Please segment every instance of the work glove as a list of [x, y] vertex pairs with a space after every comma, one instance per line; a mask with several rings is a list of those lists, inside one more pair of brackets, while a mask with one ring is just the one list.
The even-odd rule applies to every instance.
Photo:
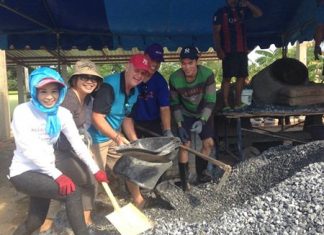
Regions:
[[197, 121], [193, 123], [193, 124], [191, 128], [191, 132], [195, 132], [196, 134], [200, 134], [202, 131], [203, 126], [205, 125], [205, 121], [204, 121], [200, 119], [200, 120]]
[[75, 191], [75, 185], [71, 179], [67, 176], [63, 174], [56, 178], [55, 181], [59, 187], [59, 192], [62, 196], [66, 196]]
[[174, 137], [172, 131], [169, 129], [167, 129], [163, 131], [163, 136], [168, 137]]
[[179, 137], [180, 138], [182, 143], [184, 144], [188, 142], [189, 140], [189, 136], [186, 130], [181, 126], [182, 127], [178, 127], [178, 131]]
[[98, 183], [99, 181], [99, 183], [104, 182], [109, 183], [109, 181], [107, 177], [106, 172], [102, 170], [99, 170], [98, 172], [94, 174], [94, 176]]

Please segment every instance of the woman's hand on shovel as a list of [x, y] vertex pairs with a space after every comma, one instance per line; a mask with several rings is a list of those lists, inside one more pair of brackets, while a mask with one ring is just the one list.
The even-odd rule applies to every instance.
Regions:
[[98, 183], [99, 181], [99, 183], [104, 182], [109, 183], [109, 180], [107, 176], [105, 171], [101, 170], [98, 171], [98, 172], [94, 174], [95, 177]]

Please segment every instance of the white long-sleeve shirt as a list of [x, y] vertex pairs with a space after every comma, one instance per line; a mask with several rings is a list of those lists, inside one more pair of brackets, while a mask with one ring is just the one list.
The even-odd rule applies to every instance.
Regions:
[[[46, 114], [35, 109], [31, 102], [27, 102], [19, 105], [15, 109], [13, 115], [13, 119], [11, 126], [14, 135], [16, 147], [10, 168], [10, 177], [12, 177], [23, 173], [27, 171], [36, 171], [48, 175], [54, 179], [55, 179], [63, 173], [55, 167], [55, 158], [53, 145], [56, 140], [52, 141], [46, 131]], [[63, 107], [59, 107], [57, 114], [61, 123], [62, 131], [69, 141], [76, 154], [88, 167], [93, 174], [100, 170], [92, 157], [89, 150], [83, 142], [80, 136], [71, 114], [70, 111]]]

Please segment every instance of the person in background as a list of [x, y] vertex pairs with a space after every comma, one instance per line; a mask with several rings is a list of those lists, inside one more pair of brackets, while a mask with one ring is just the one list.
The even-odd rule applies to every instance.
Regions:
[[57, 141], [62, 131], [74, 150], [75, 154], [88, 168], [98, 182], [108, 182], [106, 174], [98, 167], [80, 136], [70, 111], [64, 108], [59, 106], [64, 100], [66, 92], [66, 87], [62, 78], [55, 70], [45, 67], [34, 70], [30, 75], [29, 82], [31, 101], [19, 105], [15, 108], [11, 127], [14, 135], [16, 147], [10, 167], [10, 181], [17, 190], [30, 196], [29, 209], [26, 220], [15, 230], [14, 235], [22, 235], [31, 234], [42, 225], [46, 217], [51, 199], [63, 201], [65, 205], [68, 219], [73, 231], [77, 235], [85, 235], [90, 234], [83, 216], [82, 197], [82, 190], [68, 175], [71, 167], [66, 166], [67, 171], [62, 171], [56, 167], [55, 162], [54, 148], [53, 146]]
[[227, 6], [218, 9], [214, 15], [213, 20], [213, 30], [214, 48], [217, 54], [218, 58], [222, 60], [223, 77], [222, 86], [224, 105], [223, 111], [229, 111], [232, 109], [229, 104], [230, 84], [232, 77], [236, 77], [235, 96], [235, 104], [234, 109], [239, 109], [244, 107], [244, 105], [241, 101], [241, 95], [245, 81], [248, 76], [248, 60], [247, 56], [248, 52], [246, 35], [245, 24], [245, 20], [247, 13], [251, 12], [254, 17], [260, 17], [263, 13], [259, 8], [247, 0], [227, 0]]
[[[137, 100], [139, 93], [137, 87], [143, 80], [148, 78], [150, 69], [149, 66], [149, 62], [143, 54], [134, 54], [130, 59], [126, 67], [125, 71], [105, 77], [102, 85], [95, 95], [93, 106], [92, 119], [92, 125], [89, 130], [93, 140], [92, 150], [96, 158], [96, 160], [102, 170], [106, 169], [112, 173], [113, 168], [118, 159], [121, 157], [115, 150], [116, 146], [127, 144], [131, 141], [137, 140], [137, 136], [135, 131], [133, 119], [130, 117], [132, 109]], [[134, 204], [139, 208], [142, 209], [145, 204], [145, 201], [140, 191], [140, 187], [130, 181], [126, 181], [128, 189], [132, 196]], [[121, 134], [122, 129], [128, 139], [127, 139]], [[121, 185], [116, 186], [121, 187]]]
[[[161, 45], [154, 43], [156, 44], [152, 44], [145, 49], [145, 55], [149, 62], [150, 66], [149, 68], [150, 76], [144, 79], [142, 83], [138, 85], [139, 95], [136, 103], [132, 113], [132, 116], [135, 122], [135, 125], [142, 127], [160, 135], [171, 137], [173, 136], [171, 129], [171, 118], [169, 102], [169, 90], [168, 85], [164, 77], [158, 72], [160, 65], [164, 60], [164, 54], [163, 49]], [[138, 137], [149, 137], [150, 135], [144, 131], [137, 130]]]
[[[91, 142], [91, 138], [87, 132], [89, 126], [91, 121], [89, 117], [92, 109], [92, 99], [91, 94], [101, 85], [103, 78], [97, 71], [96, 66], [92, 61], [86, 60], [78, 60], [74, 66], [74, 72], [68, 81], [69, 85], [69, 88], [61, 106], [66, 108], [72, 113], [73, 119], [84, 141], [88, 146]], [[94, 224], [91, 218], [91, 212], [94, 206], [94, 201], [96, 193], [96, 187], [94, 178], [87, 168], [86, 165], [77, 158], [71, 145], [64, 134], [62, 132], [55, 146], [55, 161], [56, 167], [62, 171], [68, 172], [67, 174], [77, 185], [83, 189], [82, 199], [84, 210], [84, 214], [85, 222], [88, 227], [92, 226], [95, 230]], [[60, 208], [60, 203], [52, 199], [47, 217], [40, 229], [40, 233], [48, 231], [53, 227], [54, 220], [57, 213]]]
[[[324, 39], [324, 0], [317, 0], [316, 19], [316, 26], [314, 38], [315, 41], [314, 52], [315, 59], [319, 60], [319, 55], [323, 54], [320, 46], [322, 42]], [[324, 74], [324, 71], [323, 72]]]
[[[170, 103], [172, 112], [178, 128], [178, 134], [182, 142], [185, 146], [190, 147], [191, 143], [190, 132], [195, 135], [198, 133], [202, 141], [202, 146], [201, 153], [208, 155], [212, 152], [214, 145], [213, 136], [214, 138], [213, 118], [212, 114], [216, 101], [216, 91], [215, 78], [212, 70], [204, 66], [198, 65], [198, 52], [196, 48], [192, 46], [183, 47], [180, 53], [180, 58], [181, 68], [171, 74], [169, 82], [170, 88], [171, 99]], [[188, 159], [189, 161], [188, 151], [180, 147], [179, 154], [179, 170], [182, 189], [185, 191], [189, 189], [188, 180]], [[208, 161], [196, 156], [196, 163], [197, 183], [203, 183], [211, 180], [211, 176], [207, 174], [206, 170]]]

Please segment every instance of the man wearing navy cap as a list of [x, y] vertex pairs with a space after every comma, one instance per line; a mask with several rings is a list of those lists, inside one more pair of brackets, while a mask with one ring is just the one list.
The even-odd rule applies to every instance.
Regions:
[[[170, 103], [173, 115], [178, 128], [178, 135], [185, 146], [190, 147], [191, 143], [190, 133], [194, 133], [194, 136], [199, 135], [202, 141], [202, 147], [201, 152], [206, 155], [209, 155], [212, 151], [214, 146], [213, 135], [214, 137], [213, 119], [212, 114], [216, 100], [216, 93], [215, 78], [213, 72], [208, 68], [198, 64], [198, 50], [192, 46], [183, 47], [180, 53], [180, 58], [181, 68], [171, 74], [169, 82], [170, 88]], [[185, 191], [189, 189], [188, 180], [188, 160], [189, 158], [187, 150], [181, 148], [179, 151], [179, 170], [182, 189]], [[212, 179], [206, 170], [208, 161], [196, 156], [196, 163], [197, 183], [202, 183], [210, 181]]]
[[[142, 83], [138, 86], [139, 92], [139, 96], [132, 114], [134, 120], [136, 125], [152, 131], [160, 135], [172, 137], [170, 120], [169, 93], [168, 85], [166, 81], [162, 75], [158, 72], [160, 65], [164, 60], [164, 55], [162, 46], [156, 43], [154, 43], [147, 47], [144, 53], [150, 64], [149, 71], [151, 76], [144, 79]], [[143, 131], [137, 129], [137, 133], [139, 137], [148, 137], [149, 135]]]

